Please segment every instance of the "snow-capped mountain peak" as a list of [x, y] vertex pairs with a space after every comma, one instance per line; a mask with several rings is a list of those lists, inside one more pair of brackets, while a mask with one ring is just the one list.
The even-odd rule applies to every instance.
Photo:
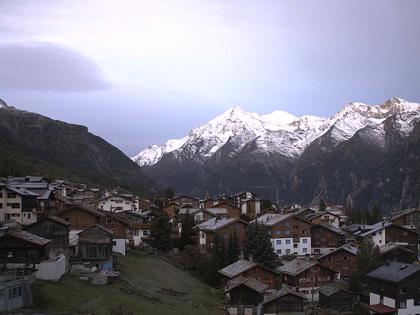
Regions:
[[[256, 145], [255, 149], [264, 152], [275, 152], [292, 159], [298, 158], [312, 142], [323, 135], [329, 130], [334, 144], [350, 139], [357, 131], [369, 126], [371, 130], [383, 130], [382, 125], [387, 118], [394, 116], [401, 132], [406, 135], [412, 131], [413, 120], [420, 117], [420, 104], [411, 103], [395, 96], [382, 104], [373, 106], [362, 103], [349, 103], [334, 115], [329, 118], [313, 116], [307, 116], [297, 117], [284, 111], [279, 110], [263, 115], [247, 112], [238, 106], [234, 106], [208, 122], [191, 130], [186, 137], [176, 140], [169, 140], [165, 145], [151, 145], [132, 159], [141, 166], [155, 164], [166, 154], [172, 153], [177, 158], [195, 159], [202, 162], [210, 158], [229, 142], [230, 157], [236, 155], [248, 144], [252, 142]], [[379, 137], [384, 134], [377, 132], [374, 136]], [[383, 143], [383, 139], [378, 139], [378, 143]]]

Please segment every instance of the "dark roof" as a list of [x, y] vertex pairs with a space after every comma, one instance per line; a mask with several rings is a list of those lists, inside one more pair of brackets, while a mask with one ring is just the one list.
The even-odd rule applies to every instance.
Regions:
[[69, 226], [71, 225], [70, 222], [67, 221], [63, 219], [56, 216], [48, 216], [26, 227], [25, 228], [35, 225], [43, 221], [48, 219], [53, 221], [59, 224], [66, 225], [64, 226]]
[[258, 265], [256, 262], [252, 262], [248, 260], [242, 259], [218, 271], [221, 274], [230, 278], [233, 278], [246, 271]]
[[352, 294], [352, 292], [339, 287], [334, 285], [332, 282], [331, 284], [325, 285], [320, 287], [318, 291], [322, 294], [326, 296], [331, 296], [335, 294], [340, 291], [343, 291], [347, 293]]
[[378, 268], [367, 274], [367, 277], [374, 279], [379, 280], [395, 283], [399, 283], [410, 277], [416, 275], [414, 274], [420, 273], [420, 266], [409, 264], [402, 263], [393, 261], [386, 264]]
[[406, 215], [410, 214], [414, 212], [419, 212], [420, 214], [420, 209], [416, 208], [411, 208], [413, 209], [408, 209], [401, 212], [391, 217], [391, 221], [393, 221], [402, 217]]
[[96, 216], [101, 217], [105, 216], [103, 213], [98, 210], [95, 209], [84, 205], [70, 205], [70, 206], [59, 213], [58, 215], [60, 215], [71, 210], [75, 209], [79, 209], [83, 211], [87, 212]]
[[376, 314], [393, 314], [398, 311], [397, 309], [381, 304], [375, 304], [373, 305], [368, 305], [367, 308], [372, 311]]
[[34, 244], [38, 246], [43, 246], [49, 243], [50, 241], [51, 240], [36, 235], [26, 231], [21, 230], [19, 231], [14, 231], [7, 234], [6, 235], [12, 236], [12, 237], [20, 239], [26, 242], [28, 242]]
[[[346, 232], [341, 229], [336, 227], [329, 224], [319, 223], [321, 224], [317, 224], [313, 227], [319, 226], [324, 228], [332, 232], [342, 236], [346, 234]], [[311, 219], [310, 217], [309, 219]]]
[[303, 259], [299, 259], [297, 258], [295, 259], [284, 264], [284, 265], [277, 268], [276, 271], [294, 276], [299, 274], [312, 267], [320, 263], [316, 262], [318, 261], [310, 261]]
[[380, 254], [382, 255], [387, 253], [396, 249], [399, 249], [409, 254], [414, 254], [414, 251], [411, 250], [403, 246], [399, 245], [395, 243], [389, 243], [379, 247]]
[[346, 244], [334, 250], [319, 257], [318, 259], [321, 259], [339, 251], [343, 250], [353, 255], [357, 255], [358, 251], [359, 250], [355, 247], [349, 244]]
[[76, 234], [81, 234], [88, 230], [92, 229], [92, 228], [96, 227], [109, 234], [113, 235], [113, 232], [107, 228], [99, 224], [95, 224], [89, 227], [84, 230], [83, 230]]
[[264, 292], [268, 289], [268, 285], [257, 280], [253, 278], [248, 278], [240, 276], [237, 277], [227, 282], [227, 287], [225, 291], [225, 294], [229, 292], [233, 289], [242, 285], [243, 285], [255, 291], [260, 294], [264, 294]]
[[264, 304], [266, 304], [281, 298], [287, 295], [293, 295], [303, 300], [305, 300], [305, 297], [299, 293], [291, 290], [292, 289], [283, 288], [285, 289], [277, 290], [275, 294], [268, 296], [265, 297], [263, 303]]

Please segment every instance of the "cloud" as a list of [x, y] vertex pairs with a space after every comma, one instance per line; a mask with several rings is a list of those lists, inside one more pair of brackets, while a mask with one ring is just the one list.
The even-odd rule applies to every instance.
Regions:
[[0, 45], [0, 88], [23, 90], [54, 91], [89, 91], [108, 89], [111, 85], [105, 80], [99, 67], [87, 57], [72, 49], [57, 44], [36, 42], [34, 43], [13, 43]]

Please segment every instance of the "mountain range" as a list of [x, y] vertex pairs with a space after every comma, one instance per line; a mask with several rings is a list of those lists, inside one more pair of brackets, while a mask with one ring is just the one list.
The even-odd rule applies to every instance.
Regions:
[[53, 178], [62, 178], [91, 185], [97, 187], [114, 188], [118, 186], [139, 194], [147, 194], [152, 190], [155, 184], [143, 174], [142, 169], [122, 152], [101, 138], [89, 132], [87, 127], [67, 123], [49, 118], [38, 114], [24, 111], [8, 105], [0, 99], [0, 176], [20, 176], [35, 173]]
[[420, 178], [420, 104], [410, 102], [394, 97], [379, 105], [373, 106], [361, 103], [349, 103], [331, 117], [304, 116], [298, 117], [279, 110], [265, 116], [247, 112], [238, 107], [233, 107], [209, 122], [192, 130], [182, 139], [170, 140], [163, 145], [151, 145], [132, 158], [143, 169], [144, 173], [165, 186], [173, 187], [178, 191], [202, 196], [250, 190], [283, 204], [294, 202], [305, 204], [314, 204], [322, 198], [328, 202], [340, 203], [349, 206], [368, 207], [379, 206], [386, 210], [416, 206], [419, 200]]

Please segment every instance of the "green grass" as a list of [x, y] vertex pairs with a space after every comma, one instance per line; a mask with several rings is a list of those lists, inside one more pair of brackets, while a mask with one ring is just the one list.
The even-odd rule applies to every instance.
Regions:
[[122, 306], [124, 310], [128, 310], [136, 314], [192, 314], [197, 315], [204, 314], [221, 314], [222, 296], [221, 292], [208, 286], [185, 272], [158, 258], [138, 253], [132, 256], [118, 257], [119, 268], [122, 273], [121, 279], [114, 284], [101, 286], [92, 284], [87, 281], [83, 281], [72, 275], [66, 275], [58, 282], [38, 281], [40, 299], [36, 310], [65, 314], [110, 314], [110, 310]]

